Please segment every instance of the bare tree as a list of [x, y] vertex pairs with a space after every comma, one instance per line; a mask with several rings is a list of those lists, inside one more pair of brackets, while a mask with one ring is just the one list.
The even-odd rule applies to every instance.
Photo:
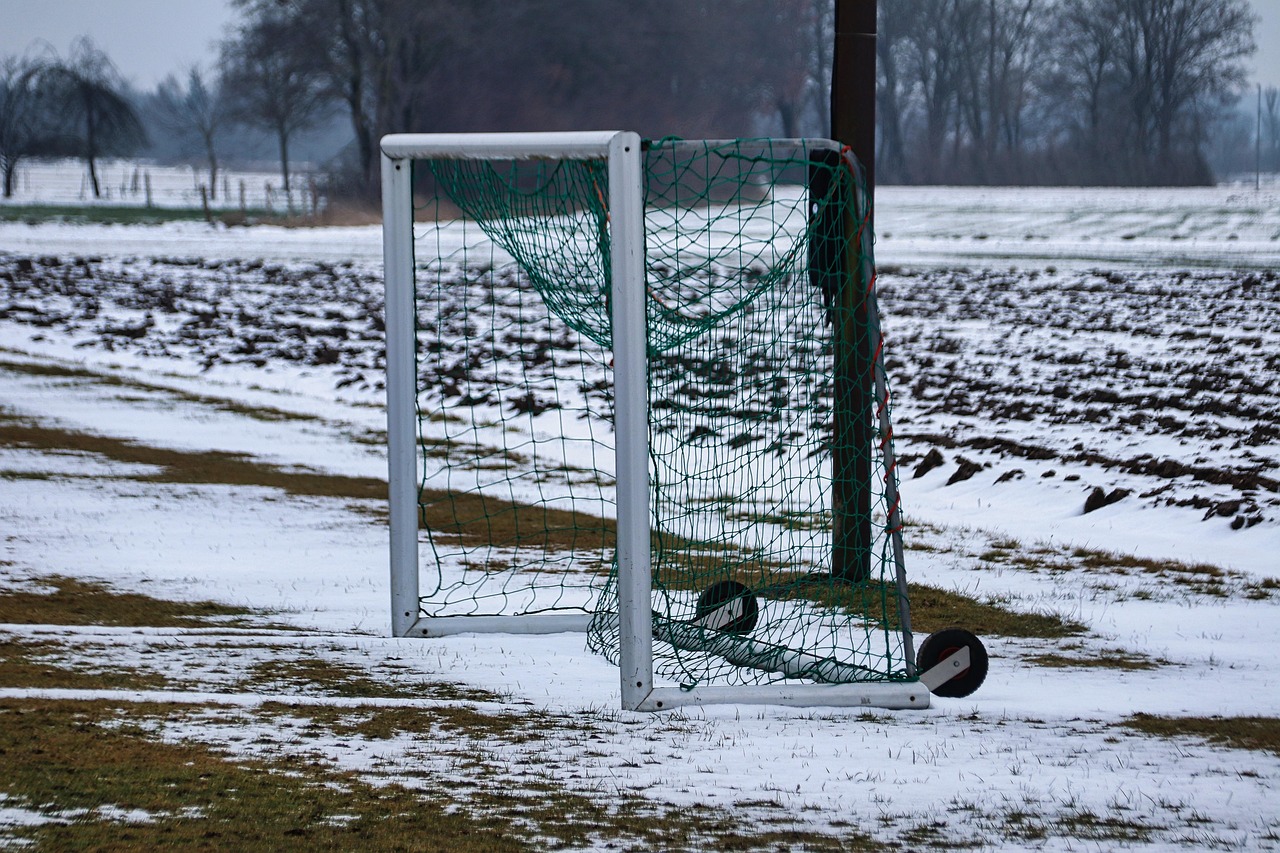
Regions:
[[923, 115], [924, 133], [914, 152], [920, 175], [926, 182], [936, 182], [944, 177], [945, 149], [949, 136], [954, 146], [959, 146], [958, 130], [961, 122], [959, 93], [963, 82], [965, 48], [972, 40], [966, 31], [971, 29], [976, 19], [972, 0], [902, 0], [910, 20], [903, 43], [907, 69], [917, 90]]
[[284, 191], [290, 191], [289, 143], [294, 134], [316, 121], [328, 104], [320, 67], [316, 59], [284, 48], [296, 34], [294, 23], [283, 14], [268, 13], [246, 26], [222, 47], [222, 79], [232, 116], [240, 122], [261, 127], [273, 133], [277, 141]]
[[1020, 152], [1023, 132], [1022, 117], [1031, 93], [1038, 59], [1044, 55], [1044, 44], [1035, 26], [1046, 5], [1044, 0], [1017, 0], [1011, 3], [987, 0], [987, 47], [985, 77], [987, 120], [990, 133], [985, 154], [994, 162], [998, 149], [1011, 155]]
[[[492, 0], [472, 0], [464, 5], [445, 0], [233, 0], [248, 18], [240, 40], [268, 38], [281, 62], [304, 71], [311, 84], [306, 97], [342, 106], [351, 121], [357, 180], [365, 192], [375, 187], [378, 175], [377, 138], [388, 132], [424, 129], [424, 108], [440, 96], [432, 90], [437, 83], [436, 72], [445, 58], [466, 62], [459, 49], [460, 35], [487, 25], [489, 12], [499, 6]], [[528, 50], [529, 34], [522, 40], [500, 47], [516, 52]], [[520, 16], [520, 7], [507, 7], [507, 17]], [[485, 59], [498, 62], [498, 55]]]
[[389, 18], [384, 0], [307, 0], [302, 13], [327, 22], [329, 26], [315, 29], [316, 47], [324, 61], [323, 66], [329, 90], [344, 106], [350, 118], [356, 148], [357, 172], [361, 184], [366, 191], [376, 185], [377, 161], [376, 146], [379, 80], [387, 55], [386, 31]]
[[157, 89], [157, 112], [166, 129], [180, 135], [193, 135], [198, 138], [209, 169], [209, 190], [211, 198], [217, 198], [217, 179], [219, 166], [216, 148], [217, 135], [227, 118], [227, 106], [222, 94], [221, 80], [217, 78], [207, 82], [204, 75], [197, 66], [188, 70], [185, 88], [172, 74], [164, 79]]
[[1177, 154], [1198, 158], [1207, 113], [1236, 95], [1246, 79], [1243, 61], [1255, 50], [1252, 34], [1255, 18], [1246, 0], [1104, 0], [1100, 13], [1115, 16], [1122, 36], [1118, 63], [1131, 112], [1137, 149], [1146, 157], [1146, 179], [1166, 179]]
[[21, 160], [39, 152], [45, 127], [44, 116], [40, 107], [40, 64], [34, 60], [12, 57], [7, 57], [0, 61], [0, 178], [3, 184], [3, 197], [12, 198], [17, 169]]
[[897, 3], [880, 3], [878, 8], [877, 61], [878, 84], [877, 89], [877, 113], [881, 134], [877, 163], [878, 179], [886, 184], [898, 181], [911, 183], [913, 176], [907, 151], [905, 120], [914, 86], [909, 74], [907, 34], [911, 27], [915, 4], [911, 2]]
[[[625, 126], [653, 135], [716, 136], [825, 130], [832, 0], [519, 0], [233, 0], [247, 19], [228, 56], [245, 80], [251, 57], [298, 70], [306, 84], [286, 100], [298, 117], [326, 101], [348, 113], [352, 132], [350, 186], [375, 187], [378, 137], [393, 131], [543, 129]], [[1243, 59], [1252, 48], [1249, 0], [886, 0], [879, 5], [880, 161], [886, 175], [898, 180], [955, 181], [1065, 180], [1115, 183], [1206, 179], [1200, 148], [1241, 80]], [[287, 160], [288, 134], [306, 121], [280, 121], [279, 111], [261, 104], [251, 111], [282, 140], [282, 160]], [[249, 87], [261, 99], [273, 88], [258, 82]]]
[[274, 45], [278, 51], [290, 54], [295, 62], [315, 72], [321, 89], [330, 100], [343, 106], [351, 120], [359, 180], [365, 189], [375, 186], [377, 169], [378, 103], [384, 88], [378, 84], [389, 48], [389, 35], [395, 28], [392, 0], [232, 0], [248, 16], [246, 30], [265, 25], [284, 33], [273, 21], [285, 20], [288, 38]]
[[111, 60], [86, 37], [74, 42], [69, 60], [46, 66], [41, 71], [41, 85], [47, 88], [49, 98], [56, 103], [66, 124], [61, 145], [86, 161], [95, 199], [102, 196], [95, 163], [101, 156], [129, 154], [145, 143], [146, 134], [133, 106], [122, 93], [123, 83]]
[[1077, 115], [1068, 118], [1077, 139], [1082, 140], [1094, 157], [1101, 154], [1100, 146], [1108, 107], [1114, 100], [1114, 88], [1118, 86], [1117, 63], [1120, 47], [1120, 34], [1113, 19], [1099, 14], [1096, 0], [1065, 0], [1058, 18], [1058, 83], [1056, 95]]
[[811, 0], [805, 21], [808, 29], [809, 54], [812, 58], [814, 75], [810, 94], [813, 112], [816, 118], [819, 136], [829, 136], [831, 126], [831, 110], [830, 91], [834, 59], [835, 15], [834, 3], [829, 0]]

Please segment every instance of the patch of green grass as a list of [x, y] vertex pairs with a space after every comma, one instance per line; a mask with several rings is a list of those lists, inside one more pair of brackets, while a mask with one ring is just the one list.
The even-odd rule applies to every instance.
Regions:
[[[7, 419], [0, 419], [0, 446], [52, 452], [93, 454], [124, 463], [155, 466], [161, 471], [132, 477], [139, 482], [213, 484], [276, 488], [293, 495], [385, 502], [388, 494], [386, 480], [283, 468], [240, 454], [218, 451], [197, 452], [155, 447], [128, 440]], [[612, 520], [542, 505], [526, 505], [482, 494], [423, 489], [420, 495], [420, 523], [439, 537], [455, 537], [463, 544], [567, 550], [571, 549], [612, 550], [616, 524]], [[380, 508], [373, 515], [384, 520], [385, 511]]]
[[1202, 738], [1212, 743], [1233, 748], [1263, 751], [1280, 756], [1280, 718], [1251, 716], [1243, 717], [1168, 717], [1143, 714], [1136, 714], [1120, 723], [1127, 728], [1147, 734], [1169, 738], [1178, 737], [1193, 737]]
[[33, 471], [22, 471], [0, 470], [0, 479], [15, 481], [45, 481], [55, 479], [54, 475], [45, 472]]
[[[913, 632], [927, 634], [953, 626], [962, 627], [979, 635], [1053, 639], [1068, 637], [1086, 633], [1085, 625], [1055, 614], [1017, 611], [993, 601], [983, 601], [959, 592], [917, 583], [908, 583], [908, 595]], [[887, 597], [891, 614], [896, 618], [896, 588], [883, 589], [879, 583], [811, 588], [799, 596], [831, 606], [839, 606], [852, 613], [878, 613], [881, 594]], [[896, 626], [898, 621], [893, 617], [891, 625]]]
[[466, 767], [467, 783], [423, 777], [418, 783], [446, 788], [461, 799], [463, 811], [487, 815], [530, 827], [543, 848], [594, 847], [606, 839], [611, 847], [626, 849], [719, 850], [879, 850], [869, 837], [852, 832], [840, 838], [795, 828], [794, 817], [780, 814], [767, 828], [723, 820], [723, 814], [706, 808], [676, 808], [631, 794], [612, 792], [606, 797], [571, 792], [548, 780], [546, 758], [536, 749], [528, 753], [503, 753], [501, 768], [492, 766], [493, 744], [536, 744], [548, 738], [560, 743], [599, 735], [594, 721], [580, 717], [565, 719], [537, 711], [481, 711], [474, 707], [388, 708], [301, 708], [265, 703], [259, 714], [297, 718], [301, 715], [322, 731], [345, 738], [386, 739], [407, 736], [436, 743], [435, 754], [448, 754], [456, 767]]
[[1146, 824], [1113, 815], [1098, 815], [1087, 809], [1057, 817], [1053, 822], [1059, 835], [1073, 839], [1130, 843], [1150, 840], [1156, 828]]
[[971, 838], [956, 838], [957, 829], [981, 827], [987, 839], [993, 837], [1001, 839], [1007, 844], [1014, 841], [1031, 842], [1038, 848], [1051, 838], [1073, 842], [1132, 843], [1152, 840], [1156, 832], [1168, 828], [1145, 821], [1129, 819], [1113, 811], [1100, 815], [1088, 809], [1073, 808], [1043, 812], [1030, 803], [989, 812], [973, 801], [953, 805], [949, 811], [963, 813], [959, 822], [923, 824], [914, 829], [911, 838], [929, 847], [948, 848], [987, 847], [980, 841], [984, 836], [978, 835]]
[[725, 517], [728, 521], [776, 525], [788, 530], [820, 530], [830, 528], [830, 518], [824, 514], [807, 512], [784, 512], [774, 513], [758, 511], [748, 511], [746, 512], [728, 512]]
[[24, 624], [95, 625], [130, 627], [180, 627], [241, 625], [259, 614], [247, 609], [210, 601], [178, 602], [159, 599], [137, 593], [115, 591], [103, 584], [55, 575], [41, 578], [38, 582], [44, 589], [0, 589], [0, 623]]
[[1249, 584], [1246, 591], [1246, 597], [1253, 600], [1263, 600], [1268, 599], [1274, 594], [1280, 591], [1280, 579], [1270, 578], [1265, 578]]
[[1009, 837], [1027, 841], [1041, 841], [1048, 837], [1048, 832], [1042, 816], [1015, 809], [1002, 816], [1004, 823], [1002, 829]]
[[1239, 595], [1256, 600], [1267, 599], [1280, 588], [1280, 582], [1269, 580], [1254, 580], [1243, 573], [1229, 570], [1208, 563], [1189, 563], [1176, 560], [1148, 558], [1124, 553], [1078, 547], [1067, 549], [1043, 546], [1028, 549], [1022, 548], [1016, 540], [998, 538], [992, 540], [978, 558], [981, 562], [1011, 566], [1015, 568], [1059, 574], [1082, 570], [1091, 575], [1142, 578], [1161, 584], [1156, 588], [1145, 587], [1128, 592], [1134, 599], [1151, 600], [1160, 597], [1161, 589], [1173, 589], [1216, 598]]
[[[434, 731], [443, 731], [475, 740], [488, 742], [499, 740], [509, 743], [537, 742], [566, 733], [571, 729], [567, 722], [539, 712], [520, 710], [484, 711], [467, 704], [426, 707], [374, 708], [319, 707], [311, 706], [303, 709], [268, 702], [261, 707], [260, 714], [294, 716], [302, 714], [336, 735], [381, 740], [403, 735], [427, 737]], [[587, 724], [580, 724], [575, 730], [580, 732], [592, 728]]]
[[1220, 567], [1205, 563], [1191, 564], [1175, 560], [1146, 558], [1115, 552], [1081, 548], [1077, 547], [1071, 551], [1070, 556], [1079, 566], [1090, 570], [1119, 573], [1136, 572], [1147, 574], [1167, 574], [1191, 576], [1206, 578], [1221, 578], [1226, 574]]
[[509, 470], [513, 467], [529, 466], [531, 460], [526, 456], [506, 448], [478, 444], [459, 440], [455, 438], [439, 438], [424, 436], [418, 439], [419, 448], [425, 458], [445, 460], [453, 458], [460, 467], [468, 467], [478, 470]]
[[196, 452], [154, 447], [123, 439], [21, 422], [9, 417], [0, 421], [0, 447], [13, 447], [48, 452], [94, 454], [122, 463], [154, 466], [163, 469], [159, 473], [142, 475], [132, 478], [142, 482], [214, 484], [275, 487], [295, 495], [358, 498], [386, 498], [386, 481], [373, 478], [358, 478], [287, 469], [257, 461], [244, 455], [219, 451]]
[[[736, 580], [762, 596], [779, 600], [805, 600], [857, 615], [882, 613], [886, 601], [890, 628], [898, 627], [896, 586], [878, 582], [846, 583], [833, 580], [829, 574], [789, 572], [780, 564], [726, 551], [704, 555], [696, 562], [697, 571], [690, 573], [692, 555], [681, 554], [675, 563], [660, 562], [655, 582], [671, 589], [699, 589], [698, 583], [711, 583], [696, 577]], [[993, 601], [983, 601], [962, 593], [918, 583], [907, 583], [913, 631], [926, 634], [956, 625], [981, 635], [1054, 639], [1084, 634], [1088, 629], [1083, 624], [1056, 614], [1018, 611]]]
[[530, 548], [551, 551], [580, 550], [590, 553], [611, 553], [616, 539], [615, 521], [578, 511], [558, 509], [545, 505], [528, 505], [476, 492], [451, 492], [424, 488], [420, 492], [419, 523], [444, 542], [456, 541], [461, 544], [487, 546], [498, 548]]

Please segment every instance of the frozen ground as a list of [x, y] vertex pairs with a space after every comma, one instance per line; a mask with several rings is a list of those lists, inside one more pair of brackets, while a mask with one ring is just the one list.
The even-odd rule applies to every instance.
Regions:
[[[908, 569], [914, 579], [1026, 611], [1061, 613], [1089, 629], [1071, 642], [988, 637], [993, 671], [978, 694], [906, 715], [725, 705], [653, 717], [617, 712], [617, 670], [584, 651], [581, 636], [387, 639], [386, 532], [368, 502], [296, 495], [261, 486], [155, 482], [147, 464], [12, 445], [0, 449], [0, 584], [27, 588], [59, 574], [178, 600], [212, 599], [271, 610], [271, 628], [217, 631], [2, 626], [6, 639], [53, 642], [62, 661], [137, 668], [163, 677], [170, 690], [113, 692], [4, 689], [0, 694], [172, 700], [208, 709], [206, 719], [171, 725], [160, 734], [264, 756], [298, 753], [381, 780], [463, 789], [470, 773], [456, 756], [468, 751], [507, 788], [548, 781], [606, 801], [633, 795], [674, 807], [720, 807], [745, 827], [786, 821], [835, 836], [854, 830], [911, 847], [1275, 849], [1280, 843], [1275, 801], [1280, 759], [1268, 752], [1225, 749], [1194, 738], [1154, 739], [1119, 725], [1132, 714], [1274, 716], [1280, 688], [1276, 667], [1280, 525], [1277, 485], [1280, 343], [1280, 212], [1274, 199], [1229, 191], [1009, 193], [889, 189], [880, 195], [882, 281], [908, 521]], [[360, 477], [382, 477], [378, 232], [364, 229], [312, 230], [0, 225], [0, 415], [179, 450], [240, 452], [268, 464]], [[298, 735], [311, 706], [444, 705], [495, 713], [525, 708], [554, 738], [488, 739], [449, 729], [377, 739], [350, 734]], [[388, 685], [387, 698], [326, 698], [281, 684], [245, 688], [240, 674], [265, 661], [318, 659], [354, 666]], [[1097, 567], [1079, 549], [1212, 565], [1219, 573]], [[32, 809], [0, 803], [0, 826], [41, 819]], [[1126, 497], [1085, 515], [1083, 502], [1094, 487]], [[491, 692], [453, 700], [416, 684], [444, 684]], [[942, 464], [912, 477], [932, 449]], [[1115, 659], [1139, 660], [1141, 669], [1097, 665]], [[289, 714], [262, 711], [274, 699], [293, 707]]]

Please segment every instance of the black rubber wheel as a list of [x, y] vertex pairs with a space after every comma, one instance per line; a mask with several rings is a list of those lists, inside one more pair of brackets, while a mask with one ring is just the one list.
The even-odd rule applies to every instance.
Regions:
[[759, 613], [759, 606], [756, 596], [749, 587], [737, 581], [725, 580], [714, 584], [703, 591], [696, 604], [695, 621], [700, 621], [714, 614], [717, 610], [740, 602], [742, 612], [720, 625], [714, 617], [707, 620], [708, 626], [718, 630], [736, 634], [746, 634], [752, 631], [757, 624]]
[[979, 638], [968, 630], [952, 627], [933, 633], [922, 643], [917, 654], [917, 671], [922, 674], [964, 647], [968, 648], [970, 655], [970, 666], [936, 688], [932, 691], [935, 695], [945, 697], [964, 697], [972, 694], [982, 685], [988, 672], [989, 660], [987, 651]]

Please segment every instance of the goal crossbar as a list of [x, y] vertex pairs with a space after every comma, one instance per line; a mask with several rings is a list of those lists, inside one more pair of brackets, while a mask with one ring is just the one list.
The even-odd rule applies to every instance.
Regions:
[[620, 137], [633, 136], [638, 145], [640, 137], [623, 131], [595, 131], [589, 132], [475, 133], [435, 134], [392, 134], [382, 137], [381, 148], [383, 154], [393, 160], [441, 158], [446, 159], [497, 159], [520, 158], [602, 159], [608, 156], [611, 144]]

